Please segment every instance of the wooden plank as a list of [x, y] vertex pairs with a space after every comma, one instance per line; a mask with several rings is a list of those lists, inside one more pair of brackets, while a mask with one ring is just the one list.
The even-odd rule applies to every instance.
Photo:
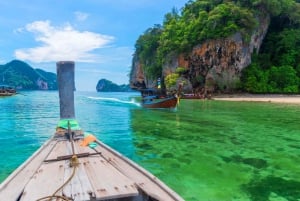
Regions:
[[[101, 142], [98, 142], [99, 146], [95, 149], [103, 154], [79, 159], [81, 163], [78, 168], [74, 181], [74, 187], [64, 190], [77, 200], [81, 200], [88, 197], [84, 193], [88, 194], [91, 188], [91, 195], [95, 194], [97, 200], [111, 199], [129, 196], [134, 196], [138, 195], [137, 186], [145, 192], [158, 200], [173, 201], [183, 201], [183, 199], [154, 176], [128, 159]], [[42, 164], [45, 159], [54, 159], [58, 156], [62, 156], [70, 153], [67, 148], [68, 141], [58, 142], [52, 139], [44, 144], [41, 148], [0, 185], [0, 198], [4, 197], [8, 200], [16, 200], [21, 194], [24, 189], [21, 201], [35, 200], [45, 196], [52, 195], [62, 184], [64, 180], [65, 174], [69, 169], [69, 161], [61, 161]], [[80, 147], [77, 141], [76, 149], [80, 154], [93, 151], [87, 147]], [[75, 191], [81, 188], [78, 192], [85, 196], [75, 196]], [[86, 188], [83, 186], [89, 186]]]
[[0, 188], [0, 198], [4, 198], [5, 196], [5, 200], [15, 200], [19, 197], [23, 190], [26, 184], [31, 178], [37, 170], [41, 165], [43, 161], [56, 144], [56, 141], [53, 141], [53, 139], [50, 139], [42, 146], [28, 159], [18, 168], [5, 180], [1, 183]]
[[98, 152], [101, 152], [103, 157], [112, 165], [121, 172], [136, 183], [137, 186], [149, 195], [154, 198], [158, 200], [171, 201], [184, 201], [180, 196], [161, 181], [149, 172], [144, 169], [118, 152], [114, 151], [113, 149], [99, 141], [96, 142], [100, 145], [95, 148]]
[[[133, 196], [137, 196], [138, 192], [133, 181], [124, 175], [104, 159], [103, 159], [101, 155], [97, 156], [92, 156], [85, 158], [81, 158], [84, 167], [92, 186], [95, 190], [95, 194], [96, 198], [100, 200], [107, 199], [113, 199]], [[82, 153], [87, 151], [92, 149], [78, 146]]]
[[[77, 168], [74, 176], [70, 182], [63, 188], [63, 194], [74, 199], [74, 201], [90, 200], [90, 196], [94, 195], [94, 190], [91, 185], [85, 170], [82, 164], [82, 162], [80, 158], [79, 160], [79, 164]], [[65, 181], [69, 178], [73, 171], [73, 169], [68, 167], [65, 168], [64, 181]], [[71, 143], [67, 143], [67, 154], [72, 154], [72, 152]], [[78, 151], [77, 146], [73, 146], [76, 154], [82, 153]]]
[[[63, 184], [64, 168], [65, 170], [66, 161], [56, 161], [58, 162], [43, 163], [26, 186], [24, 190], [23, 196], [21, 197], [20, 201], [29, 201], [41, 199], [41, 198], [53, 195], [53, 193]], [[47, 158], [48, 159], [56, 158], [58, 156], [66, 154], [66, 146], [65, 141], [59, 141], [55, 146]], [[56, 195], [62, 195], [61, 191]]]

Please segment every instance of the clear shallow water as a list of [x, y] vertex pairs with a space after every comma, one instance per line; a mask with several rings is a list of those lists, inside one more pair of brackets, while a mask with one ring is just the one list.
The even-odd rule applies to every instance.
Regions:
[[[282, 104], [189, 100], [182, 100], [177, 110], [150, 110], [141, 108], [134, 98], [139, 93], [111, 93], [75, 92], [75, 98], [76, 116], [82, 128], [95, 134], [99, 139], [138, 163], [153, 173], [165, 182], [181, 195], [186, 201], [228, 201], [234, 200], [245, 201], [286, 200], [295, 201], [300, 199], [300, 106]], [[38, 92], [26, 92], [22, 95], [6, 98], [0, 98], [0, 138], [1, 142], [0, 181], [4, 180], [13, 170], [25, 160], [43, 143], [54, 133], [59, 117], [58, 92]]]

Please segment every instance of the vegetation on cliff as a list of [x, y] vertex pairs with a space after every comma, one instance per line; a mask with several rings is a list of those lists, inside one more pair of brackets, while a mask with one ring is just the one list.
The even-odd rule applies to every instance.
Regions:
[[[292, 23], [286, 18], [274, 19], [270, 26], [270, 30], [265, 39], [260, 54], [254, 56], [252, 64], [243, 71], [242, 79], [242, 88], [248, 92], [259, 93], [299, 93], [300, 89], [300, 27]], [[277, 24], [281, 24], [280, 28]]]
[[40, 69], [34, 69], [26, 63], [22, 61], [16, 60], [14, 60], [4, 65], [0, 65], [0, 83], [1, 83], [16, 87], [17, 89], [32, 90], [57, 90], [57, 87], [56, 74], [49, 72], [44, 71]]
[[[259, 53], [253, 57], [251, 66], [244, 69], [239, 90], [247, 91], [257, 93], [298, 93], [300, 86], [300, 48], [300, 7], [299, 0], [228, 0], [230, 1], [216, 0], [211, 1], [205, 0], [190, 0], [179, 12], [175, 9], [165, 15], [163, 25], [155, 25], [147, 30], [137, 40], [135, 46], [135, 59], [138, 60], [143, 69], [145, 75], [147, 79], [156, 79], [162, 75], [162, 67], [173, 54], [187, 54], [196, 46], [207, 40], [212, 39], [225, 38], [236, 33], [240, 33], [245, 44], [249, 43], [251, 35], [256, 29], [262, 16], [270, 16], [271, 21], [268, 33], [261, 48]], [[191, 82], [198, 82], [197, 86], [205, 84], [205, 77], [199, 77]], [[169, 85], [168, 80], [173, 83], [174, 79], [164, 79], [162, 83]]]

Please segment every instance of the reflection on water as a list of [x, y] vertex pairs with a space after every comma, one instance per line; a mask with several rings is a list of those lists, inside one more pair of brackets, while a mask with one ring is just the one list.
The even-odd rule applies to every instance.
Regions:
[[[295, 201], [300, 199], [300, 156], [300, 114], [300, 106], [279, 104], [190, 100], [182, 100], [177, 110], [154, 110], [141, 108], [135, 97], [140, 95], [136, 93], [113, 93], [75, 92], [75, 111], [77, 119], [83, 129], [93, 133], [102, 141], [140, 164], [164, 181], [188, 201], [229, 201], [236, 200], [243, 201], [286, 200]], [[2, 143], [1, 147], [0, 158], [5, 159], [0, 161], [0, 182], [36, 150], [47, 139], [54, 133], [59, 117], [58, 92], [24, 92], [25, 96], [18, 95], [13, 97], [0, 99], [0, 139]]]

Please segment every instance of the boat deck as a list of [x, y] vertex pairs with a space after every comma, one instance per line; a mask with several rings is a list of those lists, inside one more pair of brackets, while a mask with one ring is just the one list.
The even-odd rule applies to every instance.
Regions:
[[[154, 176], [114, 150], [97, 140], [97, 146], [93, 148], [80, 146], [83, 139], [74, 140], [73, 146], [69, 140], [61, 138], [54, 137], [47, 142], [30, 158], [11, 175], [0, 185], [0, 197], [5, 194], [5, 200], [17, 201], [48, 200], [52, 197], [59, 198], [56, 200], [63, 200], [62, 196], [71, 200], [154, 200], [183, 200], [180, 197]], [[73, 151], [78, 157], [78, 164], [71, 167]], [[146, 194], [149, 198], [145, 199]]]
[[60, 120], [57, 126], [54, 136], [50, 139], [28, 159], [11, 174], [5, 181], [0, 184], [0, 201], [97, 201], [101, 200], [112, 201], [184, 201], [181, 197], [160, 180], [147, 171], [119, 153], [103, 143], [99, 141], [91, 134], [82, 131], [78, 123], [75, 118], [74, 97], [75, 82], [74, 81], [74, 61], [61, 61], [57, 63], [57, 76], [59, 91], [60, 113]]

